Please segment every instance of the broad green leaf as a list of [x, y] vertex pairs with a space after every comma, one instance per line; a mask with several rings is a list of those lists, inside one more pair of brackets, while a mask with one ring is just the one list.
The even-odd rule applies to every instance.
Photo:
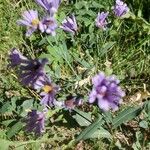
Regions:
[[103, 112], [104, 116], [104, 120], [108, 123], [112, 123], [112, 115], [109, 111], [107, 112]]
[[85, 2], [83, 1], [79, 1], [79, 2], [75, 4], [75, 8], [78, 9], [80, 9], [85, 6]]
[[9, 150], [9, 146], [13, 143], [12, 142], [7, 140], [1, 139], [0, 140], [0, 150]]
[[11, 105], [10, 102], [6, 102], [6, 104], [5, 102], [0, 110], [0, 113], [4, 113], [9, 111], [10, 112]]
[[140, 122], [139, 125], [141, 127], [145, 129], [149, 128], [148, 127], [148, 122], [144, 120]]
[[98, 3], [94, 1], [92, 1], [92, 7], [97, 8], [106, 8], [104, 6], [99, 3]]
[[100, 129], [101, 126], [104, 122], [101, 116], [95, 121], [95, 122], [91, 124], [80, 133], [76, 139], [76, 141], [85, 140], [91, 138], [93, 138], [93, 136], [95, 133], [96, 132]]
[[10, 138], [20, 131], [23, 127], [23, 123], [19, 121], [20, 122], [18, 122], [11, 127], [8, 131], [7, 133], [7, 137]]
[[33, 107], [33, 102], [34, 100], [33, 99], [29, 99], [29, 100], [24, 101], [22, 105], [22, 106], [24, 110], [29, 109]]
[[20, 116], [25, 117], [27, 115], [28, 111], [32, 109], [33, 107], [33, 102], [34, 100], [33, 99], [29, 99], [29, 100], [24, 101], [22, 105], [21, 104], [22, 110], [22, 111], [20, 115]]
[[126, 123], [125, 122], [130, 120], [138, 116], [142, 109], [141, 107], [137, 107], [133, 108], [132, 107], [128, 107], [128, 108], [119, 113], [113, 120], [113, 128], [115, 128], [122, 124], [122, 123]]
[[75, 109], [76, 113], [77, 111], [76, 115], [73, 116], [73, 117], [77, 122], [80, 126], [89, 126], [91, 123], [92, 122], [91, 113], [88, 113]]
[[0, 133], [0, 139], [7, 139], [7, 138], [6, 134], [7, 130], [2, 130], [1, 128]]
[[105, 129], [101, 127], [99, 128], [101, 129], [99, 129], [93, 133], [91, 137], [89, 138], [103, 138], [112, 139], [112, 137], [110, 133]]
[[2, 121], [2, 123], [0, 123], [7, 127], [8, 125], [14, 121], [15, 121], [15, 119], [12, 119], [8, 120]]

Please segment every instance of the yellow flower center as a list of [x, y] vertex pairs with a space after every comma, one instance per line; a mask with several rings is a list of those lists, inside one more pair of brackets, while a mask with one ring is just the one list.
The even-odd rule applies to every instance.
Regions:
[[39, 23], [39, 19], [35, 18], [37, 19], [33, 19], [31, 23], [33, 26], [37, 26]]
[[48, 93], [52, 91], [53, 89], [53, 87], [49, 85], [45, 85], [43, 88], [44, 92]]

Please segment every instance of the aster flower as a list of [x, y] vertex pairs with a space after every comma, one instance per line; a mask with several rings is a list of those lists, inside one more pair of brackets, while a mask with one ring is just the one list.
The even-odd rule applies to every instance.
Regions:
[[38, 29], [39, 22], [40, 22], [38, 18], [38, 12], [33, 10], [28, 10], [30, 11], [25, 11], [22, 15], [23, 19], [17, 21], [18, 24], [24, 26], [28, 27], [27, 28], [26, 36], [29, 36]]
[[28, 59], [21, 54], [16, 48], [13, 48], [11, 51], [10, 55], [9, 56], [10, 58], [9, 59], [11, 63], [10, 66], [13, 67], [20, 65], [20, 64], [28, 61]]
[[97, 27], [102, 29], [105, 30], [106, 30], [107, 26], [108, 23], [106, 19], [109, 13], [110, 12], [105, 12], [107, 13], [103, 12], [99, 13], [101, 12], [99, 12], [95, 21], [96, 21], [96, 25]]
[[24, 64], [23, 63], [20, 67], [19, 77], [21, 81], [22, 84], [26, 86], [29, 86], [35, 89], [36, 89], [36, 85], [38, 81], [39, 79], [40, 81], [40, 79], [45, 77], [44, 67], [45, 65], [48, 61], [45, 57], [44, 59], [38, 59], [30, 60]]
[[33, 132], [36, 133], [34, 134], [38, 136], [40, 135], [44, 132], [45, 124], [45, 114], [44, 112], [40, 112], [36, 110], [32, 110], [32, 111], [28, 113], [26, 120], [25, 118], [26, 125], [25, 127], [27, 132]]
[[57, 29], [57, 24], [56, 20], [52, 17], [45, 17], [39, 24], [39, 28], [41, 32], [47, 32], [45, 33], [50, 34], [54, 36], [55, 36], [56, 32], [55, 34], [56, 27]]
[[118, 109], [118, 105], [122, 102], [122, 97], [126, 96], [125, 95], [124, 91], [122, 91], [121, 87], [118, 85], [120, 81], [114, 75], [106, 77], [104, 73], [102, 72], [101, 72], [92, 79], [93, 87], [93, 88], [89, 96], [89, 103], [92, 103], [97, 102], [99, 107], [103, 110], [106, 111], [108, 111], [110, 109], [114, 110], [114, 111]]
[[55, 105], [56, 100], [55, 97], [56, 94], [60, 89], [58, 85], [52, 83], [50, 79], [48, 77], [45, 77], [44, 81], [43, 79], [43, 88], [42, 86], [43, 91], [39, 94], [42, 96], [41, 103], [42, 105], [46, 105], [51, 106]]
[[[44, 79], [46, 75], [45, 76], [44, 68], [45, 64], [49, 61], [45, 58], [46, 59], [29, 59], [25, 57], [19, 52], [15, 49], [11, 52], [10, 57], [11, 64], [9, 65], [13, 66], [18, 65], [18, 75], [20, 80], [23, 85], [31, 87], [35, 89], [40, 86], [39, 84], [40, 80]], [[15, 59], [16, 58], [18, 59]]]
[[63, 21], [61, 26], [59, 27], [61, 28], [65, 31], [70, 32], [74, 34], [75, 34], [76, 31], [77, 33], [77, 25], [76, 20], [74, 15], [71, 15], [68, 17]]
[[120, 0], [116, 0], [116, 4], [113, 8], [114, 13], [116, 16], [121, 17], [126, 14], [129, 10], [129, 9], [127, 5], [127, 4]]
[[51, 16], [52, 16], [56, 13], [61, 2], [61, 0], [35, 0], [38, 4], [42, 6], [50, 15]]

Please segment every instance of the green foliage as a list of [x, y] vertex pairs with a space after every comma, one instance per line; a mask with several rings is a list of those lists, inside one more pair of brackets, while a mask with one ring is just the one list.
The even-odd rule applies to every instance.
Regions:
[[141, 107], [137, 107], [133, 108], [131, 107], [129, 107], [127, 108], [121, 112], [114, 118], [112, 122], [113, 124], [113, 128], [115, 128], [122, 124], [123, 123], [127, 121], [131, 120], [139, 115], [139, 114], [142, 110], [142, 108]]
[[106, 130], [103, 128], [102, 129], [102, 125], [104, 122], [101, 116], [95, 121], [95, 122], [90, 125], [80, 133], [76, 139], [76, 141], [85, 140], [91, 138], [109, 138], [107, 139], [111, 138], [111, 134]]
[[11, 127], [8, 131], [7, 133], [7, 137], [10, 138], [20, 131], [23, 127], [23, 123], [19, 121]]
[[[131, 141], [130, 145], [122, 143], [120, 139], [120, 149], [127, 149], [132, 147], [134, 150], [148, 148], [150, 144], [148, 136], [150, 124], [150, 103], [139, 104], [138, 106], [129, 107], [125, 100], [125, 107], [114, 114], [110, 112], [100, 112], [101, 116], [97, 118], [99, 111], [94, 105], [92, 110], [84, 112], [84, 108], [75, 109], [75, 112], [68, 112], [62, 116], [60, 109], [56, 110], [49, 110], [47, 116], [47, 121], [48, 127], [42, 139], [33, 140], [34, 136], [27, 136], [23, 131], [24, 123], [23, 125], [22, 118], [26, 117], [28, 111], [32, 109], [42, 110], [35, 93], [26, 89], [19, 84], [15, 75], [8, 67], [8, 61], [6, 56], [12, 47], [17, 47], [27, 56], [33, 58], [37, 57], [41, 58], [45, 57], [49, 59], [49, 63], [46, 67], [46, 71], [59, 85], [64, 85], [58, 99], [62, 96], [65, 100], [66, 95], [63, 92], [78, 94], [77, 89], [81, 95], [87, 95], [90, 89], [90, 85], [86, 83], [81, 86], [79, 84], [75, 90], [75, 83], [92, 76], [100, 70], [104, 70], [108, 74], [116, 74], [123, 80], [122, 83], [127, 90], [127, 96], [131, 94], [136, 90], [141, 89], [143, 83], [147, 85], [148, 91], [150, 88], [149, 84], [150, 68], [150, 56], [149, 47], [150, 23], [148, 2], [144, 0], [128, 0], [126, 1], [131, 11], [124, 19], [115, 18], [110, 12], [108, 29], [105, 33], [95, 26], [95, 20], [96, 16], [99, 11], [111, 11], [111, 7], [115, 2], [111, 0], [106, 1], [98, 0], [63, 1], [56, 17], [59, 25], [64, 18], [69, 14], [74, 13], [77, 19], [78, 27], [78, 34], [74, 36], [68, 34], [58, 29], [55, 37], [44, 35], [35, 34], [28, 38], [24, 38], [24, 29], [16, 25], [16, 21], [21, 17], [20, 14], [26, 9], [37, 9], [43, 13], [42, 9], [32, 1], [28, 0], [16, 1], [5, 0], [0, 2], [0, 30], [1, 28], [0, 41], [1, 52], [0, 59], [0, 117], [1, 121], [0, 140], [0, 149], [26, 149], [27, 146], [30, 149], [57, 149], [63, 145], [67, 146], [73, 143], [75, 134], [78, 134], [76, 141], [86, 140], [87, 148], [92, 148], [93, 142], [99, 141], [104, 138], [108, 139], [109, 150], [117, 147], [114, 143], [118, 142], [118, 139], [115, 139], [115, 132], [120, 132]], [[133, 129], [129, 134], [133, 134], [131, 139], [124, 131], [123, 126], [127, 125], [123, 123], [129, 123], [134, 120], [138, 121], [137, 122], [138, 129]], [[72, 127], [65, 124], [71, 122]], [[64, 117], [69, 118], [67, 123]], [[111, 65], [106, 65], [107, 61]], [[108, 143], [102, 140], [102, 143]], [[74, 124], [75, 120], [78, 124]], [[80, 146], [86, 147], [84, 144]], [[121, 131], [119, 127], [122, 127]], [[23, 137], [23, 143], [21, 139]]]
[[90, 112], [88, 113], [75, 109], [76, 113], [77, 112], [74, 116], [73, 114], [73, 117], [81, 127], [84, 126], [89, 126], [90, 125], [92, 121], [91, 114]]

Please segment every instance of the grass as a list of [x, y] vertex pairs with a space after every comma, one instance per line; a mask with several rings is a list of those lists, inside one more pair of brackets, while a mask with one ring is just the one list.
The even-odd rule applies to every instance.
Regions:
[[[150, 91], [149, 81], [150, 83], [150, 50], [149, 52], [150, 44], [150, 18], [148, 14], [149, 10], [146, 0], [136, 0], [127, 1], [132, 13], [132, 17], [122, 20], [118, 20], [110, 16], [110, 30], [104, 33], [95, 28], [94, 22], [96, 15], [100, 8], [97, 3], [102, 5], [100, 10], [109, 9], [107, 4], [112, 5], [112, 0], [103, 1], [99, 0], [92, 2], [93, 1], [80, 2], [76, 0], [76, 3], [69, 4], [69, 1], [62, 3], [57, 16], [58, 22], [60, 23], [66, 15], [72, 12], [76, 14], [79, 27], [79, 33], [74, 39], [60, 30], [58, 29], [58, 33], [55, 39], [49, 36], [45, 36], [36, 34], [29, 39], [24, 37], [24, 29], [16, 25], [16, 21], [21, 17], [20, 13], [27, 8], [39, 8], [35, 3], [28, 0], [4, 0], [6, 1], [1, 0], [0, 3], [0, 60], [0, 85], [1, 89], [0, 94], [1, 102], [1, 106], [14, 96], [32, 98], [33, 95], [19, 84], [16, 77], [12, 71], [8, 70], [8, 54], [13, 47], [16, 47], [28, 57], [48, 57], [50, 61], [50, 65], [46, 69], [48, 73], [52, 76], [54, 80], [62, 86], [62, 91], [69, 94], [75, 93], [76, 95], [80, 90], [80, 94], [85, 95], [89, 92], [89, 86], [87, 83], [83, 86], [79, 86], [75, 89], [75, 83], [95, 74], [101, 69], [109, 74], [114, 73], [122, 80], [121, 84], [126, 90], [127, 96], [133, 95], [138, 91], [143, 91], [143, 83], [148, 88], [145, 90]], [[45, 141], [44, 149], [50, 149], [49, 145], [53, 145], [57, 150], [60, 144], [62, 148], [71, 147], [74, 139], [75, 133], [79, 133], [80, 129], [76, 128], [60, 127], [57, 124], [62, 118], [66, 121], [62, 116], [52, 111], [56, 116], [50, 118], [55, 120], [56, 124], [51, 124], [42, 140]], [[113, 149], [118, 141], [118, 136], [116, 139], [116, 133], [114, 133], [114, 141], [109, 144], [109, 142], [101, 140], [93, 140], [85, 142], [79, 142], [75, 147], [84, 147], [87, 149], [107, 149], [105, 148]], [[23, 131], [17, 136], [10, 139], [13, 141], [20, 141], [33, 140], [33, 136], [24, 135]], [[130, 138], [126, 135], [124, 129], [116, 131], [123, 138]], [[0, 131], [5, 134], [3, 139], [7, 139], [6, 132], [5, 132], [7, 128]], [[128, 105], [128, 100], [125, 98], [123, 108]], [[139, 139], [143, 148], [147, 146], [144, 140], [143, 144]], [[127, 143], [123, 143], [122, 146], [128, 148]], [[36, 144], [38, 143], [29, 146], [32, 150]], [[145, 135], [147, 131], [145, 131], [139, 135]], [[129, 128], [128, 132], [132, 134], [132, 133]], [[9, 116], [5, 120], [10, 120]], [[66, 95], [61, 94], [64, 98]], [[100, 148], [99, 145], [103, 145]], [[132, 140], [133, 136], [130, 137]], [[133, 141], [137, 144], [135, 140]]]

